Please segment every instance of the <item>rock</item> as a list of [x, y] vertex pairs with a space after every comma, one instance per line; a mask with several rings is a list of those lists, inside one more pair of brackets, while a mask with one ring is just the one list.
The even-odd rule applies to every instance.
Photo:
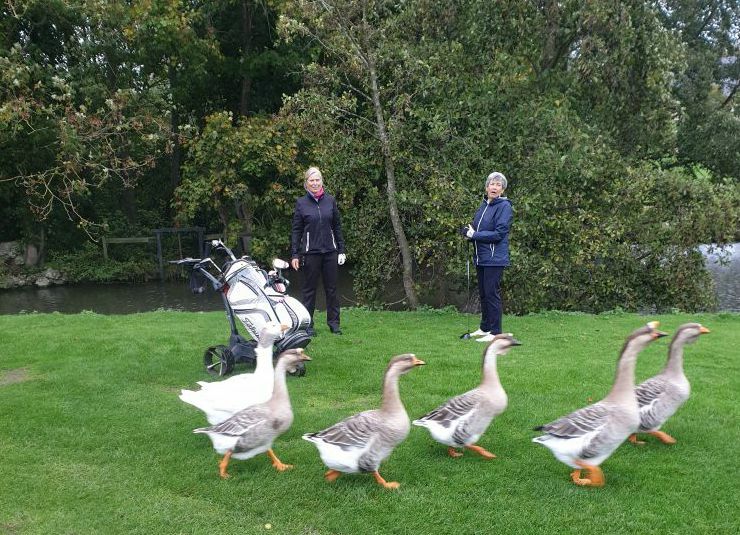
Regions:
[[21, 248], [19, 243], [14, 241], [9, 242], [4, 242], [0, 243], [0, 262], [20, 256], [21, 256]]

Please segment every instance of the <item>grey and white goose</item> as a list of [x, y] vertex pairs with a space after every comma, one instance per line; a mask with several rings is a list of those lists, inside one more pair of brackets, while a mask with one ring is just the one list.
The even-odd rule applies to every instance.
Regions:
[[282, 463], [272, 450], [272, 445], [275, 439], [290, 428], [293, 420], [293, 414], [286, 382], [286, 370], [294, 368], [297, 364], [311, 359], [301, 348], [286, 350], [280, 355], [275, 369], [272, 395], [268, 401], [241, 410], [226, 420], [214, 426], [195, 429], [194, 433], [208, 434], [216, 451], [224, 456], [218, 465], [221, 478], [228, 478], [227, 468], [231, 458], [244, 460], [266, 452], [277, 470], [282, 471], [292, 468], [292, 465]]
[[464, 448], [475, 452], [487, 459], [494, 459], [495, 455], [476, 444], [494, 418], [506, 409], [508, 401], [507, 395], [501, 384], [497, 369], [497, 357], [504, 355], [513, 347], [522, 344], [510, 333], [496, 335], [483, 352], [482, 381], [478, 387], [452, 398], [437, 408], [413, 422], [416, 426], [426, 427], [436, 441], [448, 447], [448, 454], [454, 458], [464, 455], [455, 448]]
[[[707, 328], [698, 323], [687, 323], [680, 326], [674, 335], [669, 348], [669, 353], [667, 361], [661, 372], [638, 385], [635, 390], [639, 406], [640, 420], [639, 433], [646, 433], [656, 437], [665, 444], [673, 444], [677, 441], [666, 433], [660, 430], [661, 426], [684, 404], [689, 397], [691, 391], [690, 384], [684, 373], [683, 364], [683, 350], [685, 345], [693, 343], [702, 335], [711, 332]], [[635, 444], [645, 444], [637, 439], [637, 434], [633, 433], [628, 439]]]
[[379, 473], [379, 466], [408, 435], [410, 430], [410, 421], [400, 397], [398, 384], [400, 376], [425, 363], [412, 354], [403, 354], [392, 358], [384, 375], [381, 409], [371, 410], [353, 415], [322, 431], [304, 434], [304, 439], [315, 444], [323, 462], [329, 469], [324, 476], [327, 481], [333, 482], [343, 473], [372, 473], [377, 483], [388, 489], [395, 489], [401, 485], [397, 482], [388, 482]]
[[[627, 338], [618, 360], [614, 383], [608, 395], [602, 400], [545, 425], [535, 428], [546, 433], [541, 436], [533, 438], [533, 442], [541, 444], [549, 448], [557, 459], [574, 469], [571, 473], [571, 480], [578, 485], [600, 487], [605, 483], [604, 477], [599, 465], [611, 455], [639, 426], [639, 410], [634, 388], [635, 367], [638, 354], [652, 341], [667, 334], [657, 330], [658, 322], [654, 321], [635, 331]], [[581, 469], [587, 470], [587, 478], [581, 478]]]

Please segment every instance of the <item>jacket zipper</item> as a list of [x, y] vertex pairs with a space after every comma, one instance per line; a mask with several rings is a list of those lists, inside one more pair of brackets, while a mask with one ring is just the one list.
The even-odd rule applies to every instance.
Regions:
[[310, 233], [308, 230], [306, 233], [306, 247], [305, 251], [307, 252], [309, 251], [310, 237]]
[[[486, 203], [486, 207], [484, 209], [483, 213], [482, 213], [477, 226], [476, 231], [476, 232], [479, 231], [480, 225], [486, 212], [489, 205], [490, 204]], [[475, 256], [475, 261], [476, 265], [477, 265], [479, 258], [479, 257], [477, 253], [478, 249], [476, 244], [475, 251], [476, 255]]]

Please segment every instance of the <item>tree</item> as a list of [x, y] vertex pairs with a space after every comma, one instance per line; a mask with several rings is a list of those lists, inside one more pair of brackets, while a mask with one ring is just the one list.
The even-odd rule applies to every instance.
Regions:
[[672, 89], [682, 105], [678, 126], [678, 155], [674, 162], [679, 165], [689, 165], [695, 161], [713, 171], [718, 177], [728, 176], [740, 181], [740, 108], [737, 104], [737, 95], [740, 84], [740, 3], [736, 0], [715, 0], [711, 2], [692, 2], [684, 0], [672, 0], [660, 3], [660, 12], [665, 26], [678, 35], [686, 52], [686, 61], [682, 68], [675, 71], [676, 83]]
[[[164, 148], [162, 134], [163, 125], [156, 110], [160, 102], [156, 94], [143, 92], [132, 86], [131, 66], [125, 47], [120, 48], [121, 34], [112, 22], [119, 13], [114, 7], [107, 12], [95, 11], [96, 4], [53, 2], [29, 2], [21, 4], [6, 3], [3, 12], [4, 41], [1, 54], [0, 102], [3, 116], [0, 125], [0, 147], [5, 157], [0, 166], [1, 180], [21, 191], [28, 208], [26, 229], [34, 226], [33, 221], [44, 222], [58, 209], [92, 236], [99, 228], [86, 202], [94, 193], [113, 181], [132, 187], [137, 177], [151, 167]], [[42, 223], [40, 232], [26, 231], [26, 239], [41, 243], [42, 255], [46, 228]], [[119, 77], [119, 84], [107, 83]]]
[[[287, 194], [295, 187], [297, 145], [291, 134], [272, 117], [260, 116], [241, 118], [235, 127], [231, 113], [221, 112], [208, 116], [204, 130], [194, 135], [188, 144], [188, 155], [183, 170], [183, 181], [176, 191], [175, 205], [181, 217], [192, 218], [200, 211], [210, 208], [217, 212], [225, 236], [236, 233], [241, 251], [259, 257], [280, 250], [280, 245], [286, 245], [286, 233], [280, 233], [280, 229], [265, 225], [261, 229], [262, 239], [255, 248], [252, 243], [256, 213], [260, 214], [261, 222], [276, 213], [286, 217], [292, 207], [291, 198]], [[233, 220], [237, 220], [237, 229], [232, 226]]]
[[[325, 55], [322, 64], [309, 67], [309, 94], [298, 96], [293, 106], [302, 107], [301, 101], [311, 101], [315, 113], [333, 117], [339, 122], [352, 123], [357, 130], [370, 129], [369, 134], [374, 137], [382, 160], [388, 213], [401, 259], [403, 287], [410, 307], [415, 309], [419, 303], [414, 286], [412, 253], [399, 209], [396, 179], [397, 153], [396, 122], [403, 119], [403, 104], [409, 97], [402, 84], [393, 86], [397, 55], [402, 44], [390, 38], [393, 27], [398, 21], [396, 4], [388, 1], [320, 0], [295, 2], [291, 12], [296, 18], [293, 22], [285, 21], [284, 30], [294, 29], [317, 40]], [[325, 93], [328, 84], [333, 88]]]

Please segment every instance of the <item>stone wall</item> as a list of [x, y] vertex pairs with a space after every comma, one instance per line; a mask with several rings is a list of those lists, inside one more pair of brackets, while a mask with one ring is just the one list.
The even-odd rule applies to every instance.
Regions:
[[0, 247], [0, 288], [5, 289], [29, 286], [46, 287], [52, 285], [64, 284], [66, 281], [62, 273], [52, 268], [41, 269], [29, 267], [29, 263], [34, 263], [20, 242], [1, 242]]

